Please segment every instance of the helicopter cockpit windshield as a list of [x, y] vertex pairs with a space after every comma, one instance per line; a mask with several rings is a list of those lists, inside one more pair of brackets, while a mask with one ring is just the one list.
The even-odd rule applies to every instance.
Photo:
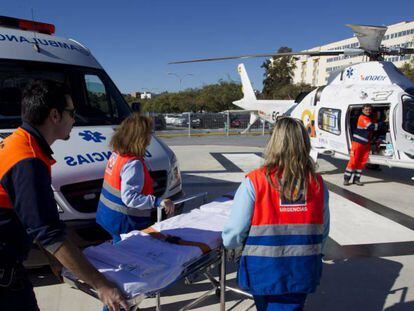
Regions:
[[411, 134], [414, 134], [414, 97], [404, 96], [403, 99], [402, 103], [403, 113], [402, 126], [403, 130]]

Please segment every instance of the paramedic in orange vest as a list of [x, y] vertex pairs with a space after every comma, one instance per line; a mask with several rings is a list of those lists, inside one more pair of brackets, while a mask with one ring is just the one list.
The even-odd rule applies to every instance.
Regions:
[[350, 159], [347, 165], [344, 175], [344, 180], [343, 184], [346, 186], [351, 185], [351, 179], [354, 174], [353, 183], [362, 187], [363, 184], [360, 180], [362, 171], [365, 167], [368, 160], [371, 148], [371, 143], [374, 132], [378, 130], [379, 126], [381, 126], [381, 122], [377, 123], [377, 118], [373, 114], [373, 109], [371, 105], [365, 104], [362, 109], [362, 114], [358, 117], [357, 125], [353, 132], [352, 143], [350, 154]]
[[0, 142], [0, 311], [14, 310], [39, 310], [32, 285], [22, 263], [26, 259], [34, 241], [78, 277], [93, 287], [102, 301], [111, 310], [118, 310], [122, 306], [127, 308], [127, 304], [120, 291], [92, 266], [77, 247], [65, 236], [65, 226], [60, 220], [51, 184], [51, 166], [55, 163], [50, 146], [58, 139], [67, 140], [74, 123], [75, 109], [69, 92], [63, 87], [52, 81], [35, 81], [27, 85], [23, 93], [22, 103], [22, 125], [12, 134]]
[[252, 294], [258, 311], [271, 310], [296, 311], [303, 310], [307, 295], [315, 291], [320, 281], [322, 266], [323, 247], [329, 231], [328, 191], [320, 175], [315, 173], [314, 164], [310, 156], [310, 140], [307, 132], [300, 120], [282, 116], [275, 124], [274, 130], [265, 152], [265, 162], [263, 166], [248, 173], [236, 192], [229, 220], [222, 233], [223, 243], [226, 248], [231, 249], [243, 246], [238, 271], [238, 282], [241, 289]]
[[174, 211], [174, 205], [170, 199], [162, 199], [154, 196], [153, 181], [150, 175], [144, 158], [147, 146], [150, 144], [153, 126], [152, 120], [137, 113], [134, 113], [123, 121], [113, 136], [110, 143], [113, 152], [107, 164], [104, 177], [104, 182], [97, 211], [96, 220], [102, 227], [112, 235], [114, 244], [120, 240], [120, 234], [132, 231], [146, 228], [151, 225], [151, 210], [161, 205], [165, 208], [167, 214], [172, 214]]

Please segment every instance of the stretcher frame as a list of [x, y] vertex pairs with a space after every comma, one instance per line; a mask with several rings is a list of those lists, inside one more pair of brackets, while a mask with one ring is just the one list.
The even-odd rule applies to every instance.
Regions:
[[[199, 258], [187, 266], [179, 277], [175, 281], [163, 288], [153, 292], [142, 293], [127, 299], [127, 303], [132, 311], [138, 310], [139, 305], [145, 298], [156, 298], [156, 311], [162, 311], [161, 297], [161, 293], [178, 282], [184, 279], [186, 284], [191, 284], [198, 276], [203, 275], [210, 281], [212, 288], [203, 293], [200, 297], [196, 298], [180, 309], [180, 311], [189, 310], [203, 301], [212, 294], [216, 293], [220, 293], [220, 305], [224, 307], [221, 307], [220, 310], [225, 310], [225, 296], [220, 289], [225, 287], [225, 276], [223, 279], [223, 271], [222, 263], [226, 261], [221, 259], [225, 253], [224, 249], [220, 247], [220, 249], [215, 249]], [[63, 276], [64, 282], [68, 284], [72, 287], [78, 289], [91, 296], [97, 299], [99, 299], [96, 291], [87, 284], [78, 279], [73, 279]], [[212, 274], [212, 270], [220, 264], [220, 276], [218, 281]]]
[[[140, 304], [144, 299], [156, 297], [156, 311], [162, 311], [161, 296], [162, 292], [176, 283], [184, 279], [187, 285], [192, 284], [198, 276], [203, 275], [209, 280], [212, 288], [206, 291], [199, 297], [194, 299], [179, 310], [180, 311], [190, 310], [191, 309], [209, 297], [213, 293], [220, 296], [220, 311], [225, 311], [226, 294], [226, 290], [232, 291], [252, 299], [251, 295], [239, 289], [226, 286], [226, 273], [227, 251], [224, 247], [220, 246], [219, 248], [214, 249], [191, 262], [187, 264], [180, 276], [173, 282], [165, 287], [154, 292], [142, 293], [127, 299], [130, 310], [134, 311], [138, 310]], [[96, 291], [84, 282], [78, 279], [73, 279], [63, 275], [64, 282], [74, 288], [78, 289], [94, 298], [99, 299]], [[207, 192], [203, 192], [175, 201], [176, 205], [200, 198], [202, 199], [202, 203], [205, 204], [207, 200]], [[162, 207], [158, 207], [157, 212], [157, 222], [162, 221]], [[219, 266], [220, 271], [218, 280], [213, 276], [212, 271]]]

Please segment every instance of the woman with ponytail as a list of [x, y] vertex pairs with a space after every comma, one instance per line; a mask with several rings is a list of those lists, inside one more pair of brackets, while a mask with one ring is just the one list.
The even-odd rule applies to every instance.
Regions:
[[307, 295], [315, 291], [320, 280], [322, 268], [323, 247], [329, 231], [328, 191], [320, 175], [316, 173], [313, 161], [310, 156], [310, 138], [301, 121], [288, 117], [282, 117], [277, 120], [274, 130], [265, 150], [265, 161], [263, 166], [248, 173], [236, 192], [230, 218], [223, 231], [223, 243], [226, 248], [232, 249], [243, 246], [238, 273], [238, 280], [240, 288], [252, 294], [258, 311], [271, 310], [295, 311], [303, 310]]

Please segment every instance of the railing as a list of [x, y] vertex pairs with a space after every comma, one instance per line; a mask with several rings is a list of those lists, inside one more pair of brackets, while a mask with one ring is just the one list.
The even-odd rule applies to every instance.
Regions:
[[[154, 119], [154, 129], [158, 136], [194, 136], [217, 135], [240, 135], [248, 127], [250, 119], [250, 113], [237, 113], [229, 111], [219, 113], [205, 113], [155, 114], [147, 113]], [[259, 135], [264, 135], [270, 133], [272, 129], [272, 124], [259, 119], [250, 127], [249, 133]]]

